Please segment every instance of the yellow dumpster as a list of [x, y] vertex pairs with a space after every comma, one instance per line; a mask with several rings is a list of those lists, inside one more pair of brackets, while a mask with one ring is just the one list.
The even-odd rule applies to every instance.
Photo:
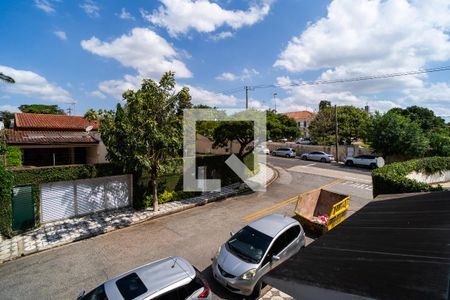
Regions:
[[295, 212], [302, 226], [307, 230], [321, 234], [325, 233], [335, 227], [345, 219], [349, 204], [350, 196], [339, 194], [321, 189], [318, 189], [299, 195], [296, 205]]

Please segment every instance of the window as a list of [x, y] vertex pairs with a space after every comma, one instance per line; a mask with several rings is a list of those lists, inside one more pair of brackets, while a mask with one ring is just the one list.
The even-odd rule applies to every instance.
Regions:
[[296, 239], [299, 235], [301, 230], [299, 225], [296, 225], [288, 229], [285, 233], [287, 241], [287, 244], [289, 244]]
[[305, 128], [307, 128], [307, 121], [304, 121], [303, 126]]
[[203, 285], [201, 281], [197, 276], [196, 278], [186, 285], [179, 287], [168, 292], [153, 299], [156, 300], [183, 300], [189, 297], [196, 291], [203, 287]]
[[104, 285], [101, 285], [87, 294], [83, 296], [80, 300], [108, 300], [104, 287]]
[[132, 273], [116, 281], [116, 285], [122, 296], [125, 300], [130, 300], [135, 298], [147, 292], [148, 290], [139, 277], [136, 273]]
[[228, 249], [236, 256], [246, 261], [253, 263], [259, 263], [263, 257], [266, 250], [270, 243], [272, 239], [268, 236], [256, 230], [249, 226], [246, 226], [233, 236], [227, 243]]

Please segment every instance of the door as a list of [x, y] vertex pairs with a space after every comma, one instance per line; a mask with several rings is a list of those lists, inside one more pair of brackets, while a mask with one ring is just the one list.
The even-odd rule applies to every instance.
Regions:
[[33, 198], [33, 191], [31, 186], [22, 186], [13, 188], [12, 199], [12, 228], [14, 231], [19, 230], [24, 230], [35, 227], [34, 203]]

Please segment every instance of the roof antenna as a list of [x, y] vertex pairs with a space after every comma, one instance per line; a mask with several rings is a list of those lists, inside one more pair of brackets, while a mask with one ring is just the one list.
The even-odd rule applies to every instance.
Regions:
[[173, 269], [175, 267], [177, 260], [178, 257], [175, 257], [174, 260], [174, 262], [172, 266], [170, 267]]

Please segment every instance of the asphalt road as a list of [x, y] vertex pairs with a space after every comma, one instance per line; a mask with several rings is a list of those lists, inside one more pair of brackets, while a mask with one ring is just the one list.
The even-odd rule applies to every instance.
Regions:
[[[334, 184], [326, 189], [352, 195], [350, 209], [352, 213], [372, 199], [370, 186], [351, 182], [339, 182], [334, 178], [288, 170], [294, 166], [311, 163], [295, 159], [269, 158], [268, 162], [276, 167], [279, 173], [278, 179], [268, 187], [267, 192], [253, 193], [231, 198], [119, 230], [93, 238], [25, 257], [0, 265], [0, 299], [74, 299], [82, 289], [89, 290], [101, 283], [121, 273], [151, 261], [172, 255], [179, 255], [185, 257], [205, 275], [210, 283], [216, 299], [240, 299], [216, 284], [212, 277], [210, 267], [211, 259], [219, 246], [229, 238], [229, 231], [235, 232], [250, 221], [267, 213], [276, 212], [293, 215], [294, 203], [278, 205], [284, 200], [330, 183]], [[317, 167], [318, 171], [322, 168], [340, 168], [329, 164], [324, 164]], [[354, 177], [365, 171], [348, 169]], [[316, 166], [310, 166], [309, 169], [315, 170]], [[308, 244], [313, 240], [308, 238]]]

